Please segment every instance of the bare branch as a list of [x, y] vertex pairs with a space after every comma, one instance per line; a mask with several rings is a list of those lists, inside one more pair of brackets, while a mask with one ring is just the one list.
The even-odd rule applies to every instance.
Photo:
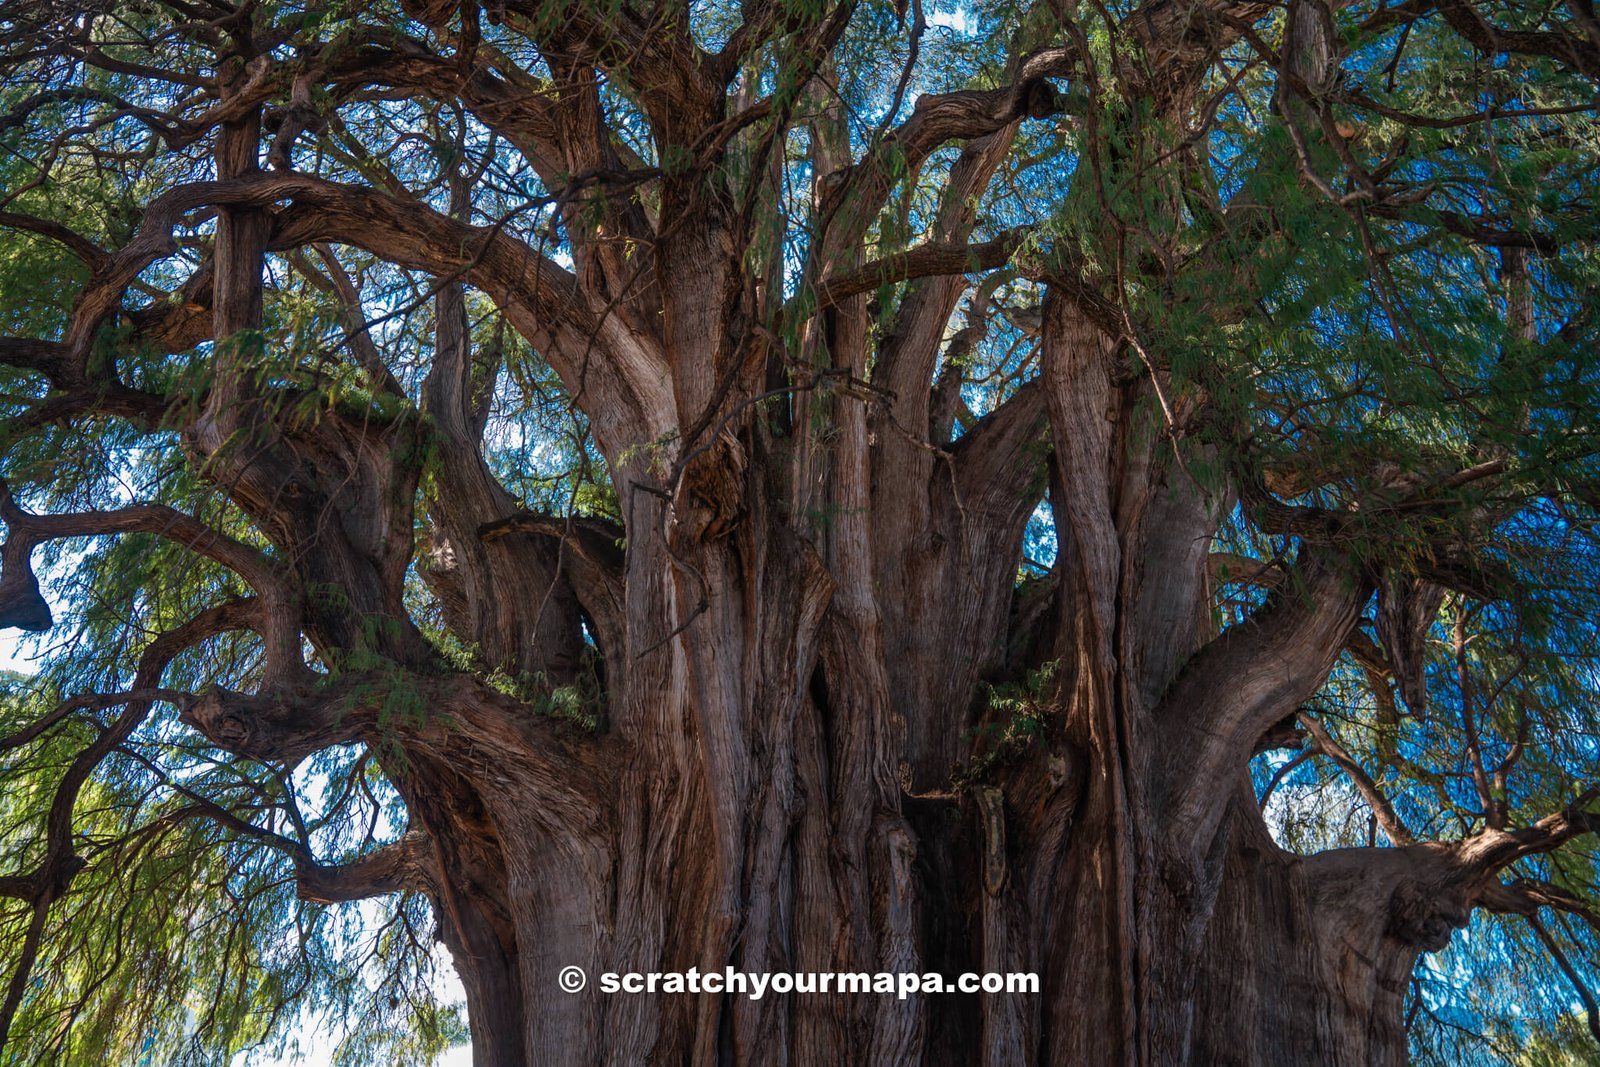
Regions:
[[1403, 846], [1414, 844], [1415, 838], [1396, 813], [1391, 803], [1357, 761], [1332, 737], [1315, 717], [1302, 712], [1296, 717], [1312, 736], [1316, 749], [1337, 764], [1354, 785], [1373, 812], [1378, 823], [1393, 844]]
[[285, 577], [275, 563], [260, 551], [203, 523], [192, 516], [161, 504], [138, 504], [109, 511], [56, 514], [35, 514], [22, 511], [12, 499], [9, 490], [0, 484], [0, 514], [9, 529], [11, 541], [32, 547], [47, 540], [126, 533], [148, 533], [163, 537], [211, 559], [240, 575], [263, 595], [280, 588]]
[[0, 227], [21, 230], [36, 233], [64, 246], [92, 270], [98, 269], [105, 264], [109, 254], [65, 225], [55, 221], [12, 212], [0, 211]]
[[301, 899], [318, 903], [335, 903], [363, 899], [401, 891], [432, 891], [437, 879], [433, 867], [435, 851], [426, 834], [420, 831], [411, 831], [399, 840], [342, 865], [329, 865], [311, 862], [297, 863], [297, 892]]
[[[828, 276], [818, 285], [814, 306], [809, 309], [813, 313], [835, 305], [851, 297], [894, 283], [918, 278], [967, 274], [1002, 266], [1021, 243], [1022, 233], [1010, 230], [988, 241], [975, 244], [928, 243], [911, 250], [869, 262], [861, 268], [839, 276]], [[792, 311], [804, 306], [802, 297], [791, 303]]]
[[1564, 809], [1546, 816], [1529, 826], [1513, 829], [1489, 828], [1462, 842], [1459, 847], [1460, 862], [1471, 870], [1487, 874], [1502, 870], [1523, 857], [1552, 851], [1569, 841], [1584, 834], [1600, 832], [1600, 813], [1589, 808], [1600, 795], [1600, 786], [1591, 786]]
[[176, 703], [188, 696], [182, 691], [159, 688], [137, 689], [124, 692], [84, 694], [62, 701], [50, 712], [25, 728], [0, 738], [0, 753], [25, 746], [50, 731], [53, 727], [79, 713], [119, 706], [138, 701], [162, 701]]

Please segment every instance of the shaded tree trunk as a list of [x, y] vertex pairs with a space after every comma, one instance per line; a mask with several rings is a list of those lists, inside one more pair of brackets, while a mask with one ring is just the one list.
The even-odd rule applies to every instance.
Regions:
[[[1215, 635], [1206, 573], [1210, 539], [1232, 495], [1204, 487], [1175, 457], [1149, 377], [1124, 373], [1120, 347], [1075, 305], [1053, 295], [1044, 308], [1043, 374], [952, 443], [926, 418], [931, 389], [900, 413], [841, 390], [802, 390], [793, 421], [756, 417], [703, 382], [674, 379], [702, 431], [669, 455], [679, 475], [665, 493], [653, 473], [664, 460], [595, 426], [620, 490], [625, 525], [514, 514], [475, 447], [480, 428], [459, 286], [439, 293], [437, 357], [424, 392], [451, 489], [432, 504], [434, 554], [426, 571], [454, 628], [477, 636], [490, 663], [537, 667], [551, 686], [573, 676], [581, 622], [603, 660], [605, 721], [597, 734], [540, 715], [468, 675], [440, 672], [398, 610], [375, 597], [359, 614], [394, 620], [370, 640], [423, 679], [429, 712], [415, 723], [384, 719], [369, 695], [292, 706], [221, 694], [191, 710], [191, 720], [237, 753], [284, 758], [342, 737], [374, 745], [429, 844], [427, 889], [467, 992], [477, 1064], [488, 1067], [543, 1063], [1378, 1063], [1404, 1060], [1401, 1000], [1417, 949], [1464, 919], [1465, 875], [1453, 855], [1423, 851], [1296, 858], [1273, 846], [1241, 776], [1262, 738], [1320, 684], [1373, 589], [1364, 571], [1304, 548], [1293, 585], [1245, 623]], [[316, 518], [292, 529], [308, 582], [335, 558], [380, 591], [409, 490], [377, 456], [349, 458], [337, 490], [302, 456], [338, 427], [263, 428], [272, 463], [253, 453], [239, 480], [296, 477]], [[1027, 972], [1041, 977], [1037, 994], [604, 994], [601, 973], [719, 971], [753, 972]], [[705, 307], [724, 279], [681, 265], [665, 296], [693, 313], [663, 326], [679, 361], [700, 358], [695, 336], [731, 336], [713, 367], [744, 353], [732, 307]], [[1043, 609], [1027, 604], [1014, 574], [1025, 523], [1048, 487], [1060, 550]], [[815, 351], [847, 382], [862, 378], [862, 297], [823, 313]], [[962, 288], [931, 282], [914, 295], [908, 327], [947, 318]], [[1024, 701], [985, 701], [983, 682], [1054, 664]], [[311, 632], [353, 645], [349, 605], [306, 606]], [[259, 292], [219, 284], [219, 322], [259, 315]], [[923, 337], [914, 380], [932, 380], [937, 337]], [[559, 975], [574, 965], [590, 976], [583, 992], [564, 992]], [[246, 210], [220, 222], [223, 235], [254, 233]], [[341, 510], [341, 497], [370, 502], [361, 514]]]
[[[499, 234], [295, 175], [271, 185], [225, 132], [217, 169], [242, 192], [219, 217], [215, 320], [219, 336], [242, 337], [259, 324], [270, 205], [286, 199], [299, 238], [346, 240], [449, 277], [438, 287], [434, 362], [422, 391], [427, 420], [397, 419], [381, 443], [335, 420], [304, 426], [266, 419], [227, 362], [192, 438], [213, 476], [285, 547], [288, 590], [339, 584], [340, 601], [293, 600], [315, 645], [376, 654], [419, 687], [429, 711], [412, 721], [385, 717], [369, 690], [313, 695], [290, 628], [270, 651], [268, 696], [212, 695], [189, 714], [213, 739], [240, 754], [287, 758], [342, 739], [377, 751], [429, 846], [423, 882], [467, 991], [477, 1064], [984, 1064], [1387, 1063], [1405, 1059], [1402, 998], [1416, 952], [1449, 936], [1486, 868], [1442, 847], [1294, 857], [1276, 849], [1244, 783], [1250, 758], [1322, 683], [1375, 588], [1364, 565], [1307, 539], [1268, 602], [1247, 621], [1216, 633], [1207, 565], [1211, 541], [1236, 494], [1189, 469], [1204, 451], [1177, 441], [1187, 395], [1169, 399], [1166, 372], [1137, 365], [1100, 304], [1046, 276], [1040, 374], [956, 437], [939, 382], [944, 330], [967, 283], [958, 275], [915, 280], [874, 349], [864, 285], [826, 285], [864, 269], [863, 237], [889, 178], [878, 158], [851, 165], [848, 136], [824, 115], [813, 126], [817, 173], [844, 176], [823, 192], [814, 272], [827, 301], [809, 319], [774, 391], [771, 336], [753, 327], [777, 297], [743, 276], [731, 198], [690, 181], [662, 184], [659, 212], [685, 222], [655, 236], [648, 274], [604, 241], [574, 240], [579, 284]], [[462, 284], [488, 292], [581, 399], [620, 500], [622, 524], [517, 513], [481, 455], [486, 356], [472, 352]], [[439, 662], [400, 603], [418, 474], [407, 448], [435, 449], [443, 488], [430, 500], [428, 578], [450, 627], [490, 668], [526, 672], [549, 690], [573, 682], [586, 655], [599, 658], [604, 704], [598, 731], [559, 721]], [[918, 109], [894, 148], [915, 161], [952, 137], [969, 139], [949, 178], [937, 239], [964, 242], [982, 190], [1026, 111], [1056, 107], [1039, 73], [1008, 87]], [[719, 971], [1035, 973], [1034, 994], [605, 994], [601, 973]], [[593, 143], [597, 89], [578, 75], [558, 117], [572, 173], [616, 163], [608, 142]], [[1025, 524], [1048, 492], [1060, 552], [1050, 576], [1027, 589], [1016, 578]], [[1033, 690], [989, 700], [985, 686], [1048, 665]], [[604, 227], [648, 228], [638, 209], [605, 205]], [[710, 121], [679, 97], [672, 119], [691, 130]], [[589, 986], [566, 993], [559, 976], [575, 965]]]
[[[1387, 1063], [1406, 1057], [1400, 1008], [1420, 939], [1397, 925], [1395, 895], [1408, 870], [1369, 870], [1370, 860], [1290, 857], [1271, 843], [1247, 789], [1241, 791], [1209, 842], [1170, 840], [1139, 783], [1124, 777], [1115, 741], [1097, 748], [1095, 730], [1116, 725], [1082, 683], [1070, 683], [1070, 719], [1087, 718], [1081, 742], [1066, 728], [1011, 760], [987, 782], [954, 791], [903, 792], [885, 761], [872, 761], [884, 682], [869, 653], [875, 634], [832, 615], [830, 580], [811, 550], [775, 531], [772, 543], [725, 547], [731, 591], [709, 597], [702, 620], [726, 619], [720, 640], [696, 651], [664, 646], [643, 658], [657, 674], [594, 753], [592, 775], [557, 807], [543, 769], [522, 766], [505, 740], [453, 730], [439, 765], [416, 767], [405, 779], [415, 815], [440, 845], [445, 882], [435, 893], [442, 928], [467, 987], [478, 1064], [569, 1063]], [[1038, 995], [777, 995], [602, 994], [601, 972], [718, 971], [1036, 971], [1044, 983]], [[590, 976], [583, 993], [563, 993], [558, 974], [574, 964]], [[732, 583], [747, 559], [762, 579], [754, 594]]]
[[[1402, 999], [1415, 954], [1459, 925], [1487, 868], [1442, 845], [1297, 858], [1274, 846], [1243, 782], [1248, 762], [1324, 679], [1375, 587], [1361, 564], [1307, 542], [1282, 585], [1250, 620], [1216, 633], [1207, 568], [1211, 538], [1234, 496], [1200, 481], [1177, 457], [1156, 379], [1126, 370], [1127, 354], [1083, 308], [1053, 293], [1043, 310], [1042, 374], [952, 442], [929, 415], [932, 389], [862, 398], [864, 298], [853, 296], [819, 315], [814, 352], [844, 388], [807, 387], [776, 417], [736, 400], [761, 389], [735, 305], [705, 306], [726, 279], [681, 265], [664, 297], [693, 312], [663, 324], [677, 361], [703, 359], [705, 332], [725, 338], [710, 364], [735, 390], [676, 380], [699, 429], [684, 441], [642, 448], [616, 424], [594, 424], [621, 498], [624, 524], [514, 513], [477, 449], [481, 408], [458, 285], [439, 290], [437, 356], [424, 391], [431, 423], [396, 423], [391, 450], [340, 451], [340, 425], [262, 425], [248, 464], [218, 445], [208, 468], [250, 503], [269, 489], [302, 502], [304, 522], [281, 527], [302, 587], [338, 566], [363, 603], [299, 601], [308, 632], [329, 646], [374, 647], [419, 687], [429, 711], [413, 721], [384, 716], [378, 696], [394, 677], [341, 693], [309, 685], [295, 655], [264, 697], [214, 694], [188, 713], [216, 742], [247, 756], [289, 758], [339, 740], [366, 741], [380, 756], [429, 846], [423, 881], [467, 991], [477, 1064], [492, 1067], [551, 1062], [1137, 1064], [1403, 1061]], [[599, 657], [605, 702], [597, 732], [552, 718], [438, 662], [390, 595], [415, 475], [395, 458], [430, 433], [452, 488], [432, 501], [429, 579], [453, 628], [476, 637], [487, 664], [531, 669], [550, 688], [571, 679], [583, 654]], [[748, 972], [1024, 972], [1040, 976], [1038, 994], [604, 994], [601, 973], [719, 971]], [[1050, 578], [1019, 587], [1015, 570], [1026, 520], [1048, 491], [1060, 550]], [[962, 288], [930, 282], [913, 295], [907, 329], [947, 319]], [[260, 303], [247, 281], [219, 287], [218, 321], [250, 322]], [[910, 380], [933, 382], [937, 335], [897, 353], [921, 360]], [[218, 225], [228, 239], [246, 239], [256, 222], [243, 210]], [[559, 975], [574, 965], [590, 976], [583, 992], [564, 992]], [[1022, 668], [1048, 666], [1030, 692], [1014, 688]], [[984, 682], [1009, 680], [1007, 699], [987, 699]], [[369, 635], [351, 632], [361, 618], [389, 620]]]

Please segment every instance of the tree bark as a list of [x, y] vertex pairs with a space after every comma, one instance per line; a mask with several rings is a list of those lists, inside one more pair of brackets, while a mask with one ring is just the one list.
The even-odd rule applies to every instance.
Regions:
[[[763, 349], [741, 334], [713, 238], [682, 254], [662, 292], [686, 310], [641, 343], [651, 365], [672, 367], [684, 439], [642, 447], [600, 438], [622, 502], [623, 527], [518, 513], [483, 461], [460, 287], [439, 289], [437, 356], [423, 394], [450, 491], [432, 503], [430, 579], [452, 629], [475, 640], [486, 665], [535, 672], [551, 688], [572, 678], [580, 621], [588, 624], [607, 692], [598, 731], [560, 722], [436, 662], [390, 597], [395, 537], [415, 482], [388, 456], [337, 449], [339, 426], [269, 429], [270, 462], [237, 468], [236, 492], [293, 484], [319, 520], [281, 533], [302, 547], [288, 580], [317, 581], [338, 560], [346, 588], [371, 591], [359, 610], [303, 608], [320, 643], [375, 648], [424, 694], [430, 711], [414, 721], [384, 716], [368, 690], [333, 693], [286, 667], [265, 696], [210, 695], [188, 714], [214, 741], [244, 755], [290, 759], [339, 740], [372, 745], [433, 852], [425, 885], [466, 989], [479, 1067], [547, 1063], [1384, 1063], [1406, 1056], [1400, 1005], [1416, 952], [1465, 919], [1480, 871], [1447, 850], [1401, 849], [1301, 858], [1277, 850], [1240, 781], [1261, 740], [1320, 685], [1375, 587], [1367, 573], [1308, 544], [1255, 618], [1217, 634], [1210, 614], [1209, 545], [1232, 492], [1202, 485], [1176, 455], [1158, 380], [1132, 371], [1123, 344], [1066, 297], [1053, 293], [1043, 310], [1043, 373], [953, 442], [930, 437], [929, 390], [902, 413], [849, 384], [864, 379], [864, 296], [848, 296], [818, 315], [812, 350], [842, 388], [801, 388], [789, 422], [736, 402], [762, 387]], [[601, 973], [717, 972], [1037, 973], [1039, 994], [605, 994]], [[1060, 548], [1044, 611], [1022, 605], [1015, 572], [1024, 523], [1048, 490]], [[894, 352], [933, 377], [925, 315], [948, 318], [960, 288], [928, 285]], [[1015, 676], [1018, 665], [1054, 665], [1023, 705], [984, 699], [984, 681]], [[245, 331], [260, 316], [247, 277], [220, 285], [218, 320]], [[306, 454], [342, 454], [343, 494], [376, 504], [352, 510]], [[352, 619], [387, 613], [396, 625], [358, 638]], [[564, 992], [559, 976], [574, 965], [590, 976], [583, 992]]]
[[[1007, 767], [999, 785], [922, 796], [870, 784], [862, 710], [883, 680], [860, 668], [859, 632], [830, 617], [830, 582], [812, 554], [791, 542], [787, 552], [766, 554], [765, 612], [734, 627], [728, 640], [702, 650], [706, 665], [659, 648], [662, 683], [637, 710], [677, 725], [607, 741], [587, 787], [555, 809], [539, 776], [520, 768], [515, 746], [530, 744], [502, 725], [491, 746], [455, 727], [436, 762], [415, 765], [401, 779], [414, 816], [439, 845], [448, 884], [434, 893], [442, 930], [466, 986], [477, 1063], [486, 1067], [546, 1062], [845, 1063], [1401, 1063], [1406, 1058], [1401, 1004], [1424, 934], [1465, 922], [1463, 898], [1427, 889], [1435, 911], [1415, 912], [1422, 860], [1373, 871], [1369, 856], [1297, 858], [1274, 846], [1246, 788], [1237, 793], [1204, 859], [1211, 885], [1169, 885], [1171, 842], [1145, 846], [1129, 832], [1126, 793], [1114, 789], [1116, 750], [1060, 738]], [[1038, 972], [1042, 993], [911, 996], [796, 994], [748, 998], [707, 994], [606, 995], [596, 988], [601, 972], [718, 971]], [[719, 683], [750, 688], [720, 721], [703, 711]], [[573, 995], [558, 986], [561, 969], [576, 964], [588, 973], [589, 987]], [[749, 610], [751, 597], [707, 606], [705, 616]]]
[[[198, 473], [241, 509], [272, 552], [235, 541], [169, 509], [33, 517], [4, 493], [0, 620], [49, 627], [29, 553], [47, 538], [137, 530], [178, 540], [249, 583], [264, 662], [257, 693], [209, 689], [184, 706], [184, 719], [229, 753], [291, 765], [332, 744], [366, 744], [400, 792], [411, 822], [404, 850], [339, 873], [296, 858], [307, 899], [346, 899], [405, 886], [427, 894], [466, 990], [477, 1067], [565, 1064], [1393, 1064], [1407, 1056], [1401, 1006], [1418, 953], [1445, 944], [1511, 860], [1594, 825], [1579, 812], [1445, 846], [1412, 843], [1299, 857], [1276, 847], [1248, 785], [1249, 762], [1297, 722], [1382, 585], [1379, 630], [1408, 706], [1421, 710], [1420, 634], [1444, 594], [1428, 580], [1401, 586], [1339, 548], [1341, 513], [1292, 508], [1293, 558], [1273, 561], [1265, 599], [1246, 620], [1220, 628], [1207, 558], [1219, 527], [1249, 488], [1194, 470], [1212, 455], [1182, 435], [1207, 398], [1148, 358], [1091, 283], [1042, 272], [1038, 375], [955, 433], [961, 379], [945, 337], [972, 270], [1011, 252], [1012, 233], [969, 247], [977, 205], [1023, 121], [1064, 107], [1048, 81], [1077, 70], [1068, 47], [1030, 53], [1001, 87], [926, 96], [857, 160], [837, 105], [808, 119], [816, 216], [798, 286], [751, 252], [751, 209], [719, 165], [653, 172], [651, 197], [583, 197], [574, 177], [622, 171], [599, 86], [615, 57], [577, 15], [539, 44], [560, 91], [522, 93], [501, 78], [396, 53], [383, 77], [453, 94], [548, 174], [572, 272], [500, 226], [472, 226], [458, 186], [451, 210], [282, 168], [262, 172], [259, 100], [217, 132], [214, 182], [190, 182], [151, 203], [138, 238], [98, 262], [63, 340], [10, 346], [8, 359], [67, 379], [127, 286], [167, 250], [180, 213], [217, 210], [209, 286], [213, 375], [181, 438]], [[434, 279], [431, 363], [413, 411], [361, 330], [351, 333], [375, 394], [389, 389], [403, 415], [302, 417], [261, 383], [265, 266], [272, 250], [342, 241]], [[484, 434], [499, 356], [474, 350], [466, 287], [484, 293], [556, 374], [586, 420], [619, 501], [619, 521], [522, 512], [485, 457]], [[749, 972], [1036, 973], [1037, 994], [605, 994], [601, 974]], [[663, 143], [694, 154], [735, 137], [707, 56], [658, 26], [631, 47], [639, 99]], [[867, 237], [893, 185], [953, 141], [962, 142], [928, 241], [868, 262]], [[1148, 95], [1170, 114], [1183, 113], [1199, 82], [1187, 29], [1180, 50], [1151, 48]], [[407, 573], [414, 561], [471, 664], [446, 660], [407, 611]], [[1060, 551], [1048, 576], [1018, 583], [1025, 526], [1047, 498]], [[577, 688], [592, 665], [599, 694], [590, 726], [549, 714], [537, 699]], [[1287, 63], [1309, 78], [1332, 60], [1302, 3]], [[247, 32], [219, 69], [218, 99], [231, 108], [258, 60]], [[66, 845], [53, 872], [0, 883], [0, 892], [49, 904]], [[868, 292], [910, 280], [877, 337]], [[1188, 9], [1155, 5], [1138, 21], [1153, 45]], [[545, 27], [538, 7], [509, 0], [494, 11]], [[406, 5], [441, 26], [450, 5]], [[438, 488], [418, 506], [426, 453]], [[580, 993], [561, 986], [570, 966], [589, 977]], [[520, 701], [495, 688], [507, 676], [526, 684]], [[982, 289], [965, 328], [984, 330]]]

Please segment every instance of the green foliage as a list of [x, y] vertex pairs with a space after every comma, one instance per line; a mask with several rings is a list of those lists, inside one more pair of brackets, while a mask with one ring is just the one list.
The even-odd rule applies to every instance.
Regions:
[[984, 683], [986, 715], [974, 732], [976, 757], [952, 779], [954, 791], [961, 792], [987, 781], [997, 769], [1027, 756], [1036, 743], [1044, 738], [1053, 721], [1060, 723], [1059, 684], [1060, 662], [1052, 660], [1026, 672], [1022, 681], [997, 685]]
[[[454, 1012], [436, 1007], [430, 987], [438, 956], [429, 949], [427, 908], [417, 898], [399, 898], [359, 914], [299, 902], [282, 856], [251, 847], [214, 822], [199, 817], [191, 798], [202, 795], [271, 826], [285, 816], [284, 780], [258, 769], [220, 764], [173, 727], [152, 723], [102, 768], [78, 800], [75, 847], [87, 862], [70, 895], [54, 908], [37, 973], [51, 977], [35, 984], [11, 1033], [16, 1063], [231, 1063], [243, 1049], [289, 1047], [306, 1006], [351, 1025], [334, 1063], [369, 1065], [380, 1048], [385, 1062], [422, 1064], [464, 1032]], [[104, 713], [86, 713], [8, 768], [10, 788], [0, 793], [0, 852], [9, 870], [38, 863], [37, 840], [30, 830], [55, 795], [49, 784], [84, 739], [103, 728]], [[55, 701], [53, 688], [12, 676], [0, 701], [0, 725], [9, 731], [34, 720]], [[310, 831], [324, 843], [343, 838], [360, 851], [361, 814], [351, 810], [326, 819], [310, 814]], [[369, 780], [353, 794], [384, 788], [371, 764], [328, 757], [316, 776], [332, 785], [352, 774]], [[0, 937], [19, 945], [30, 909], [8, 900], [0, 910]]]

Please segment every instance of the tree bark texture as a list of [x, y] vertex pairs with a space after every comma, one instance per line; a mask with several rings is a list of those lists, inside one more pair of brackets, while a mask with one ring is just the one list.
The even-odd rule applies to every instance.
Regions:
[[[1209, 605], [1207, 550], [1228, 496], [1203, 489], [1175, 460], [1148, 377], [1129, 373], [1120, 346], [1062, 298], [1045, 305], [1043, 375], [953, 442], [895, 424], [906, 415], [845, 388], [802, 392], [791, 423], [736, 413], [674, 453], [679, 478], [670, 493], [621, 442], [605, 442], [624, 504], [625, 526], [514, 513], [474, 448], [457, 288], [439, 293], [439, 355], [426, 391], [453, 489], [433, 503], [428, 581], [495, 659], [560, 678], [573, 669], [581, 620], [603, 656], [607, 709], [599, 732], [563, 726], [463, 675], [428, 682], [429, 715], [400, 725], [288, 676], [277, 700], [216, 693], [188, 713], [215, 740], [243, 754], [287, 756], [337, 740], [365, 740], [381, 753], [429, 847], [427, 888], [467, 991], [478, 1065], [546, 1063], [1386, 1063], [1405, 1059], [1401, 999], [1416, 955], [1464, 921], [1479, 869], [1444, 847], [1296, 857], [1272, 844], [1244, 774], [1259, 741], [1319, 686], [1374, 588], [1361, 570], [1305, 547], [1286, 586], [1252, 619], [1216, 634]], [[1022, 971], [1041, 975], [1039, 995], [614, 995], [562, 992], [557, 974], [572, 965], [587, 971]], [[344, 581], [371, 574], [372, 613], [382, 613], [386, 538], [358, 531], [325, 503], [306, 567], [330, 545], [351, 558]], [[982, 685], [1044, 662], [1059, 664], [1038, 695], [1039, 730], [1022, 741]], [[1015, 580], [1024, 523], [1048, 488], [1061, 554], [1041, 593]], [[822, 315], [817, 349], [851, 380], [863, 371], [839, 357], [863, 313], [848, 301]], [[353, 457], [339, 474], [356, 500], [399, 500], [383, 464]], [[680, 268], [677, 284], [698, 317], [720, 280]], [[427, 667], [402, 623], [380, 639], [394, 660]], [[673, 359], [708, 358], [693, 337], [725, 328], [728, 311], [714, 308]], [[374, 532], [398, 521], [377, 502], [361, 521]], [[948, 317], [955, 286], [918, 292]], [[288, 457], [308, 443], [263, 430]], [[339, 608], [319, 628], [351, 624]]]

